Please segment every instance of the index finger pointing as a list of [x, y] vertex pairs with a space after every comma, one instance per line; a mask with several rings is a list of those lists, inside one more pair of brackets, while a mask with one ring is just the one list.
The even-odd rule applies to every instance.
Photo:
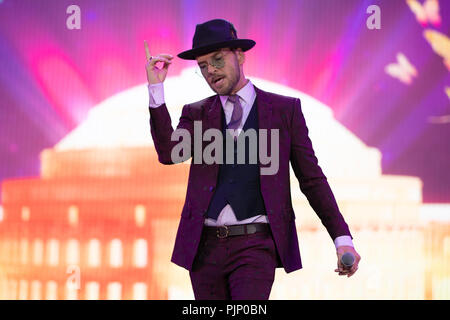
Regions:
[[150, 60], [151, 56], [149, 49], [148, 44], [146, 40], [144, 40], [144, 44], [145, 48], [147, 61]]

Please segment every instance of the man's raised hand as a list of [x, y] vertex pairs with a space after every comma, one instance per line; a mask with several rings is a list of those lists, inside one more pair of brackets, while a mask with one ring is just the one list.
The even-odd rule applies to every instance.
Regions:
[[[169, 54], [160, 54], [156, 56], [151, 56], [149, 49], [148, 44], [146, 40], [144, 40], [147, 61], [146, 66], [147, 79], [149, 84], [154, 84], [159, 83], [164, 81], [166, 77], [169, 65], [172, 63], [173, 56]], [[156, 67], [156, 63], [161, 61], [165, 63], [161, 69]]]

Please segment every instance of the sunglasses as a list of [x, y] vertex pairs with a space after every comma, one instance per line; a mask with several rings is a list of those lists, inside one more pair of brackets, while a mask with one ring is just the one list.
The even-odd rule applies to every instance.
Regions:
[[225, 66], [225, 62], [224, 58], [228, 53], [232, 51], [233, 51], [234, 53], [235, 49], [222, 49], [216, 53], [210, 60], [211, 61], [202, 61], [198, 67], [196, 69], [196, 74], [203, 77], [206, 77], [208, 73], [208, 66], [210, 65], [218, 69], [220, 69], [224, 67]]

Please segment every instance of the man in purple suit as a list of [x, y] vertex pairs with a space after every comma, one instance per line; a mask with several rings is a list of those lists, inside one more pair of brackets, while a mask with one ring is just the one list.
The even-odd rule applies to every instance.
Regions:
[[[244, 53], [256, 44], [253, 40], [237, 38], [237, 32], [230, 22], [218, 18], [197, 25], [191, 49], [178, 54], [181, 59], [196, 60], [203, 76], [213, 91], [217, 94], [196, 102], [184, 105], [178, 126], [174, 131], [164, 99], [163, 82], [173, 58], [169, 53], [151, 56], [146, 42], [147, 63], [146, 67], [150, 100], [150, 129], [159, 161], [164, 164], [172, 164], [192, 158], [185, 203], [183, 207], [171, 261], [188, 270], [196, 299], [269, 299], [276, 268], [283, 267], [287, 273], [302, 268], [295, 222], [295, 216], [291, 201], [289, 170], [289, 162], [299, 182], [300, 188], [326, 228], [336, 247], [338, 260], [336, 272], [340, 275], [352, 276], [357, 270], [360, 257], [354, 248], [350, 231], [340, 212], [326, 177], [318, 164], [308, 133], [299, 98], [289, 97], [267, 92], [256, 87], [243, 75]], [[204, 136], [205, 131], [213, 129], [224, 138], [217, 144], [222, 147], [216, 156], [222, 161], [210, 162], [195, 156], [206, 154]], [[180, 142], [178, 137], [188, 134], [192, 139], [187, 141], [190, 147], [199, 142], [202, 148], [198, 154], [183, 150], [182, 160], [178, 160], [173, 150]], [[276, 156], [276, 170], [268, 171], [262, 160], [261, 146], [267, 146], [267, 152]], [[355, 259], [351, 267], [346, 268], [340, 259], [348, 251]], [[245, 142], [246, 133], [252, 131], [268, 133], [256, 135], [256, 141]], [[233, 154], [239, 158], [238, 152], [244, 152], [244, 161], [235, 161]], [[250, 156], [256, 148], [257, 161], [249, 161]], [[156, 67], [156, 62], [164, 62], [162, 69]], [[231, 147], [225, 144], [231, 140]]]

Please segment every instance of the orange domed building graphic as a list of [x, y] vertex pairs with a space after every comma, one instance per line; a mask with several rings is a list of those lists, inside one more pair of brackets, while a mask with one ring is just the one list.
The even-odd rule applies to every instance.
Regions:
[[[176, 231], [186, 193], [189, 162], [168, 166], [160, 164], [150, 136], [147, 87], [143, 85], [130, 89], [103, 102], [91, 110], [86, 120], [53, 147], [41, 152], [41, 176], [7, 180], [2, 183], [2, 211], [0, 225], [0, 299], [193, 299], [188, 272], [170, 262]], [[292, 201], [297, 215], [298, 235], [302, 250], [303, 270], [288, 275], [278, 268], [270, 299], [432, 299], [449, 297], [449, 244], [448, 223], [433, 224], [424, 218], [421, 193], [422, 183], [417, 177], [382, 175], [379, 150], [368, 147], [335, 120], [330, 109], [307, 95], [282, 86], [251, 78], [256, 85], [273, 92], [300, 97], [310, 133], [320, 164], [328, 178], [342, 212], [355, 236], [355, 245], [362, 257], [359, 274], [349, 279], [339, 279], [333, 272], [335, 265], [334, 246], [298, 187], [295, 175], [291, 174]], [[186, 70], [180, 77], [168, 78], [165, 83], [166, 100], [175, 128], [183, 104], [211, 95], [205, 83], [190, 70]], [[180, 85], [190, 83], [196, 90]], [[427, 210], [447, 210], [429, 206]]]

